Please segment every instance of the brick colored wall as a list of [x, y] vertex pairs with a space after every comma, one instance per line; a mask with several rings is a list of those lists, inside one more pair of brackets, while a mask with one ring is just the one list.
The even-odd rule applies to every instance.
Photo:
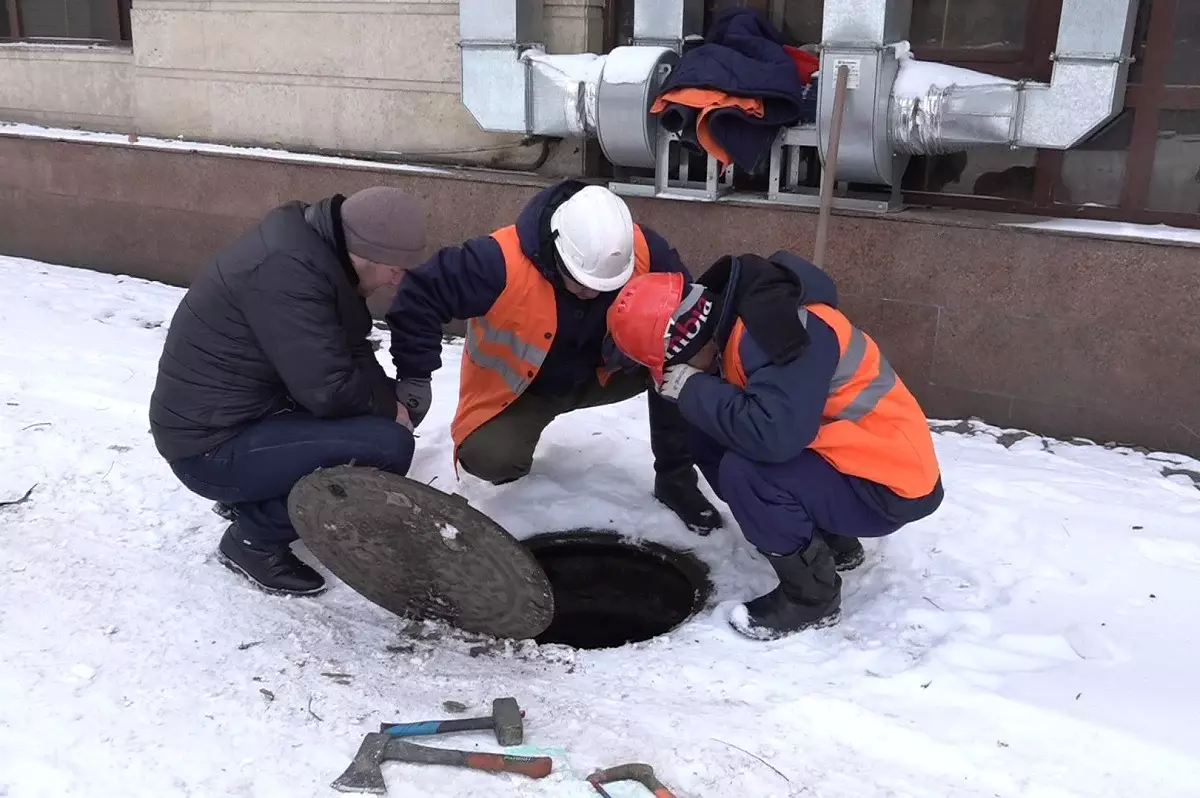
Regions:
[[[978, 416], [992, 423], [1058, 436], [1080, 436], [1200, 455], [1200, 404], [1194, 396], [1200, 377], [1200, 329], [1194, 310], [1200, 298], [1200, 249], [1064, 236], [907, 213], [885, 218], [834, 216], [826, 268], [838, 282], [848, 315], [878, 341], [932, 418]], [[185, 284], [213, 252], [254, 222], [265, 209], [288, 198], [310, 199], [380, 183], [405, 187], [430, 208], [431, 248], [450, 245], [508, 223], [542, 183], [530, 177], [462, 172], [437, 175], [269, 161], [0, 136], [0, 253]], [[816, 214], [762, 207], [632, 199], [635, 218], [666, 235], [696, 272], [724, 254], [790, 248], [809, 255], [816, 224]]]

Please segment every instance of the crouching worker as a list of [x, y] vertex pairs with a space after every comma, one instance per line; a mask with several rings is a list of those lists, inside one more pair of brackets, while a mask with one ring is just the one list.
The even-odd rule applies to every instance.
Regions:
[[675, 401], [692, 428], [691, 440], [697, 462], [709, 483], [731, 509], [747, 540], [764, 554], [779, 578], [778, 588], [735, 609], [729, 622], [748, 638], [769, 639], [803, 629], [834, 624], [840, 617], [841, 570], [853, 568], [864, 559], [860, 538], [885, 536], [936, 511], [944, 495], [931, 435], [922, 410], [874, 342], [837, 310], [836, 285], [821, 269], [790, 253], [780, 251], [767, 260], [751, 255], [722, 259], [690, 286], [677, 274], [638, 276], [625, 287], [608, 313], [615, 344], [634, 360], [646, 364], [657, 377], [661, 395]]
[[677, 272], [682, 282], [687, 271], [675, 251], [653, 231], [634, 224], [625, 202], [606, 188], [565, 180], [542, 191], [527, 204], [514, 224], [440, 252], [426, 264], [412, 272], [397, 292], [387, 319], [392, 334], [392, 353], [402, 397], [411, 397], [416, 422], [430, 403], [430, 374], [440, 367], [444, 325], [454, 319], [468, 320], [457, 409], [451, 426], [455, 466], [498, 486], [528, 475], [541, 434], [554, 419], [575, 410], [620, 402], [647, 393], [651, 444], [656, 472], [654, 495], [696, 533], [704, 534], [721, 525], [720, 515], [700, 490], [687, 439], [687, 426], [675, 405], [654, 393], [647, 369], [620, 356], [607, 332], [606, 314], [617, 293], [634, 273]]
[[378, 187], [308, 205], [293, 201], [275, 209], [213, 261], [197, 277], [178, 306], [167, 335], [148, 412], [156, 447], [185, 487], [225, 506], [233, 520], [218, 545], [218, 560], [268, 593], [314, 595], [325, 589], [324, 578], [291, 553], [290, 544], [298, 538], [287, 513], [287, 496], [296, 482], [318, 468], [354, 463], [406, 474], [415, 448], [408, 414], [367, 340], [373, 324], [365, 298], [377, 289], [396, 286], [420, 258], [425, 244], [425, 217], [413, 199], [396, 189]]

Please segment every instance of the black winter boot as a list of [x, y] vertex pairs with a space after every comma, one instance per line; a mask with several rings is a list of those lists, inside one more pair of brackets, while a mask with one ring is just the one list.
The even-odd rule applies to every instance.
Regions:
[[833, 553], [820, 535], [814, 535], [807, 546], [789, 555], [775, 555], [764, 553], [779, 578], [780, 584], [773, 591], [735, 608], [729, 622], [737, 632], [754, 639], [770, 640], [809, 628], [820, 628], [832, 625], [840, 619], [840, 597], [841, 578], [835, 569]]
[[218, 558], [223, 565], [246, 578], [262, 591], [274, 595], [290, 595], [313, 596], [326, 590], [326, 582], [321, 575], [298, 558], [286, 544], [281, 547], [261, 547], [248, 542], [240, 532], [237, 523], [233, 523], [226, 531], [218, 546]]
[[848, 571], [856, 568], [863, 563], [865, 556], [864, 548], [858, 538], [833, 534], [818, 530], [817, 534], [823, 538], [825, 542], [832, 551], [837, 571]]
[[696, 473], [691, 467], [685, 471], [656, 475], [654, 493], [655, 498], [674, 512], [685, 524], [692, 531], [703, 536], [723, 526], [723, 520], [719, 512], [707, 499], [699, 488]]

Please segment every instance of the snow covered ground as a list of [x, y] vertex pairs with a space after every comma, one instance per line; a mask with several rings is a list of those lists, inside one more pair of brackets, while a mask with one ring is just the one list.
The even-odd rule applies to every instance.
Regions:
[[[649, 497], [651, 473], [643, 400], [579, 413], [550, 426], [529, 479], [497, 489], [467, 477], [458, 489], [517, 536], [581, 525], [602, 525], [694, 550], [714, 568], [718, 603], [669, 637], [614, 651], [575, 652], [555, 647], [490, 645], [431, 625], [410, 630], [339, 583], [317, 600], [271, 598], [248, 588], [212, 557], [223, 524], [206, 502], [181, 489], [152, 449], [145, 410], [163, 337], [180, 289], [0, 257], [0, 502], [17, 500], [36, 484], [27, 501], [0, 509], [0, 797], [327, 796], [366, 732], [381, 722], [444, 717], [446, 699], [486, 715], [492, 697], [514, 694], [527, 710], [526, 743], [556, 756], [555, 773], [541, 781], [434, 767], [387, 765], [391, 796], [589, 796], [588, 772], [626, 761], [647, 761], [682, 798], [925, 796], [1196, 796], [1200, 790], [1200, 693], [1194, 685], [1200, 662], [1200, 463], [1185, 457], [1056, 442], [967, 423], [937, 425], [948, 500], [938, 515], [868, 547], [868, 563], [847, 577], [841, 625], [768, 644], [742, 640], [725, 623], [732, 604], [773, 586], [769, 570], [732, 529], [698, 540]], [[451, 489], [448, 427], [456, 390], [457, 346], [435, 379], [436, 409], [421, 429], [413, 475]], [[465, 734], [439, 744], [497, 750], [486, 734]], [[618, 784], [613, 798], [647, 794]]]

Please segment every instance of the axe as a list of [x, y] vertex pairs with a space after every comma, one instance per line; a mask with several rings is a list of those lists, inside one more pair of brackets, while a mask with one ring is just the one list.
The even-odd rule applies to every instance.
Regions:
[[383, 733], [373, 732], [365, 736], [358, 752], [345, 772], [331, 783], [331, 787], [342, 792], [363, 792], [384, 795], [387, 791], [381, 768], [382, 761], [391, 761], [454, 766], [484, 771], [516, 773], [537, 779], [549, 775], [552, 769], [552, 759], [548, 757], [523, 757], [420, 746]]

